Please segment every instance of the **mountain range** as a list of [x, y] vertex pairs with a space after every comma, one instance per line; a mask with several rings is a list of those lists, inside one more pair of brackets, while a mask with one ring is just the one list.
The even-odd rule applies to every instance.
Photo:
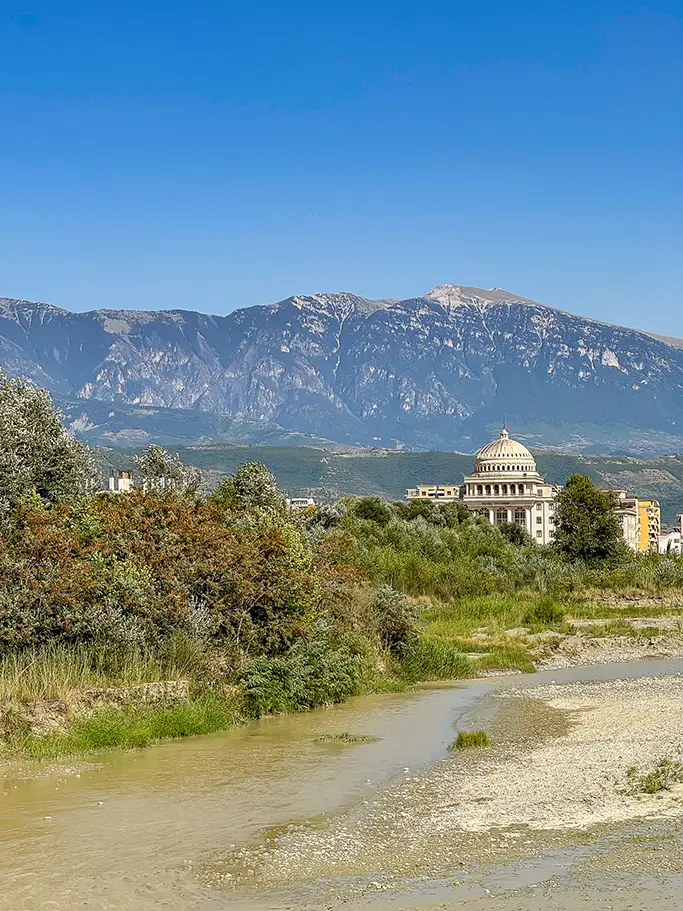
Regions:
[[392, 448], [473, 450], [493, 436], [504, 418], [518, 438], [537, 448], [652, 453], [681, 450], [683, 442], [683, 342], [574, 315], [501, 290], [441, 284], [423, 296], [404, 300], [369, 300], [350, 293], [325, 293], [291, 297], [270, 305], [238, 309], [223, 317], [187, 310], [152, 311], [104, 310], [76, 313], [47, 304], [0, 298], [0, 364], [8, 374], [27, 376], [54, 394], [73, 429], [93, 442], [189, 441], [207, 439]]

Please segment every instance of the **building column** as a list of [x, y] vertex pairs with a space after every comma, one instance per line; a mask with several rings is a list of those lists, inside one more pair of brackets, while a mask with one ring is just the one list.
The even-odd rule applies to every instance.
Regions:
[[495, 525], [495, 510], [491, 508], [489, 510], [489, 521], [491, 525]]
[[525, 509], [525, 517], [526, 529], [529, 535], [533, 537], [532, 520], [533, 513], [532, 509]]
[[508, 524], [512, 524], [513, 520], [513, 513], [512, 509], [507, 509], [507, 520]]

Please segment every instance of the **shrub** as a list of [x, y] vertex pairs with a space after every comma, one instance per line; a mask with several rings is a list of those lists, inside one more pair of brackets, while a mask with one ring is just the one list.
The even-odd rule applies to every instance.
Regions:
[[634, 796], [640, 794], [654, 794], [664, 790], [670, 790], [673, 784], [683, 782], [683, 764], [665, 758], [659, 761], [652, 771], [643, 774], [639, 773], [636, 767], [631, 768], [627, 771], [625, 793]]
[[238, 641], [242, 648], [279, 651], [284, 643], [307, 627], [319, 603], [321, 571], [313, 565], [313, 553], [305, 533], [282, 514], [266, 510], [242, 518], [238, 527], [220, 507], [168, 493], [161, 495], [136, 491], [125, 496], [99, 496], [91, 502], [85, 535], [81, 506], [21, 507], [11, 535], [0, 535], [0, 648], [19, 648], [49, 642], [75, 643], [93, 641], [156, 643], [178, 631]]
[[277, 484], [275, 477], [264, 464], [251, 460], [240, 465], [233, 475], [223, 478], [211, 496], [212, 501], [221, 508], [236, 511], [267, 511], [283, 513], [286, 507], [285, 499]]
[[497, 527], [501, 535], [512, 544], [520, 545], [528, 545], [532, 543], [532, 539], [526, 529], [515, 523], [509, 523], [505, 522]]
[[377, 615], [378, 629], [382, 643], [392, 651], [398, 651], [418, 635], [417, 622], [417, 610], [413, 602], [407, 597], [389, 586], [380, 586], [375, 593], [374, 606]]
[[347, 501], [350, 514], [359, 519], [375, 522], [379, 525], [385, 525], [391, 518], [391, 510], [388, 504], [379, 497], [361, 497]]
[[310, 640], [301, 640], [293, 645], [285, 654], [277, 656], [261, 656], [253, 659], [238, 678], [245, 695], [245, 704], [250, 714], [256, 717], [266, 714], [302, 710], [329, 703], [340, 702], [361, 691], [362, 670], [360, 658], [343, 645], [335, 645], [327, 635], [320, 635]]
[[563, 623], [565, 616], [564, 612], [560, 606], [554, 601], [550, 599], [542, 599], [534, 604], [528, 609], [523, 618], [523, 624], [530, 626], [536, 625], [553, 626]]

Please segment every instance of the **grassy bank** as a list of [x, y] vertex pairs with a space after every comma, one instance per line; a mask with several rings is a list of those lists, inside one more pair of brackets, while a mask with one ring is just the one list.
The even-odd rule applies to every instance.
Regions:
[[[345, 701], [353, 695], [405, 690], [420, 681], [470, 678], [489, 668], [532, 670], [534, 665], [525, 649], [501, 645], [481, 649], [478, 655], [465, 640], [454, 639], [434, 623], [434, 617], [443, 617], [443, 609], [423, 609], [419, 633], [395, 653], [367, 637], [338, 638], [325, 632], [298, 642], [281, 656], [256, 656], [235, 667], [234, 655], [219, 651], [199, 652], [189, 641], [167, 644], [163, 654], [127, 647], [108, 648], [103, 646], [47, 647], [7, 655], [0, 659], [0, 756], [48, 759], [116, 748], [140, 748], [161, 740], [216, 732], [249, 722], [266, 714], [294, 712]], [[178, 680], [185, 683], [184, 697], [179, 701], [162, 697], [147, 703], [149, 694]]]
[[142, 748], [162, 740], [212, 733], [232, 727], [243, 719], [228, 700], [214, 696], [191, 698], [186, 704], [171, 706], [134, 706], [101, 709], [73, 720], [65, 731], [52, 732], [40, 737], [31, 733], [8, 739], [8, 752], [28, 758], [51, 759], [66, 755], [84, 755], [97, 750]]
[[[607, 603], [578, 597], [561, 600], [530, 591], [460, 598], [447, 604], [422, 600], [415, 604], [417, 632], [394, 651], [380, 645], [378, 639], [360, 635], [341, 637], [323, 629], [276, 656], [257, 656], [235, 665], [235, 653], [199, 648], [195, 642], [177, 635], [152, 652], [138, 647], [52, 646], [5, 655], [0, 661], [0, 756], [46, 759], [116, 748], [140, 748], [161, 740], [223, 731], [267, 714], [301, 711], [372, 692], [404, 690], [421, 681], [463, 679], [498, 671], [534, 671], [533, 637], [539, 634], [573, 635], [578, 631], [594, 639], [612, 636], [655, 637], [664, 633], [657, 625], [657, 618], [675, 619], [680, 615], [679, 592], [673, 592], [655, 604]], [[185, 697], [145, 702], [149, 691], [170, 681], [186, 681]], [[636, 630], [629, 622], [635, 618], [652, 622]], [[582, 619], [591, 624], [581, 628]]]

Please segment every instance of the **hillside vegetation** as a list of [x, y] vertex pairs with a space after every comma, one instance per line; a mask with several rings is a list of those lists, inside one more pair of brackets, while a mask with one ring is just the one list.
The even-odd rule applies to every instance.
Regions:
[[[263, 462], [275, 476], [282, 488], [290, 494], [307, 493], [323, 501], [331, 501], [343, 495], [378, 495], [390, 499], [402, 499], [407, 488], [419, 483], [461, 483], [464, 476], [472, 471], [474, 455], [452, 452], [370, 451], [347, 453], [307, 447], [281, 446], [243, 446], [207, 444], [202, 446], [171, 447], [186, 462], [202, 469], [210, 485], [215, 485], [223, 475], [231, 473], [246, 459]], [[654, 498], [661, 502], [663, 523], [673, 525], [677, 513], [683, 512], [683, 456], [674, 455], [648, 459], [625, 456], [537, 453], [536, 458], [539, 470], [549, 483], [562, 484], [573, 473], [587, 474], [598, 486], [613, 489], [624, 488], [643, 499]], [[113, 449], [106, 452], [107, 464], [121, 468], [130, 464], [136, 450]]]

